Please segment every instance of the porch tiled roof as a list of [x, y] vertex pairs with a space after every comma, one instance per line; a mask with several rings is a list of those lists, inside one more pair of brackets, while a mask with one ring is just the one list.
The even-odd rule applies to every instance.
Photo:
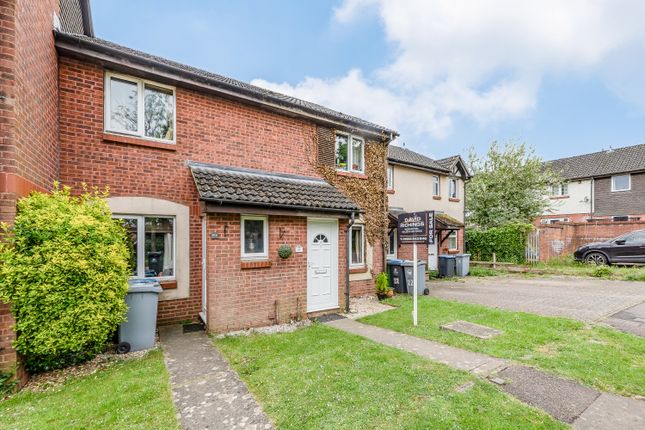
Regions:
[[273, 173], [259, 170], [238, 168], [191, 162], [189, 165], [201, 200], [225, 204], [246, 205], [260, 207], [272, 207], [299, 210], [346, 212], [357, 212], [361, 209], [340, 191], [321, 179], [302, 176]]

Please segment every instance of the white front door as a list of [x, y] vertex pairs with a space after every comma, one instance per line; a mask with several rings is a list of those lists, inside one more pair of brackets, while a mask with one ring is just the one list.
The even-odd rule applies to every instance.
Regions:
[[338, 308], [338, 220], [308, 219], [307, 266], [307, 312], [311, 312]]
[[428, 245], [428, 270], [438, 270], [438, 244], [437, 246], [438, 237], [435, 237], [435, 243], [430, 245]]

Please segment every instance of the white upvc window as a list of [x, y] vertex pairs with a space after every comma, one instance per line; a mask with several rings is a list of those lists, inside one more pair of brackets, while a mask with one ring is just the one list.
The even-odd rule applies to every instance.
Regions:
[[392, 190], [394, 189], [393, 182], [393, 167], [392, 165], [388, 165], [387, 168], [387, 188], [388, 190]]
[[176, 240], [176, 221], [174, 216], [146, 215], [123, 215], [115, 214], [114, 218], [122, 220], [124, 226], [131, 240], [131, 264], [133, 277], [141, 278], [174, 279], [176, 272], [175, 264]]
[[344, 133], [336, 133], [335, 153], [336, 165], [337, 170], [358, 173], [364, 173], [364, 140], [357, 136]]
[[394, 229], [388, 233], [388, 239], [387, 258], [390, 259], [396, 259], [397, 255], [397, 231], [398, 230]]
[[435, 174], [432, 178], [432, 192], [433, 196], [440, 196], [440, 177], [436, 175]]
[[351, 255], [350, 266], [359, 267], [364, 266], [365, 262], [364, 253], [365, 255], [364, 244], [365, 240], [364, 235], [364, 225], [356, 224], [351, 227], [350, 235], [351, 247]]
[[457, 233], [456, 231], [452, 231], [449, 236], [448, 239], [448, 249], [452, 251], [453, 250], [457, 250], [458, 248], [458, 238]]
[[241, 242], [241, 255], [242, 259], [264, 259], [268, 258], [268, 216], [241, 215], [241, 232], [240, 236]]
[[626, 174], [624, 175], [616, 175], [611, 177], [611, 191], [614, 192], [623, 191], [627, 191], [631, 190], [631, 174]]
[[568, 183], [561, 183], [559, 184], [555, 184], [551, 186], [550, 195], [553, 197], [558, 197], [567, 196], [568, 194]]
[[458, 198], [458, 191], [457, 180], [453, 178], [449, 178], [449, 197], [452, 198]]
[[106, 132], [129, 135], [165, 143], [175, 143], [176, 105], [175, 88], [150, 81], [106, 71], [105, 75], [104, 106], [104, 123]]

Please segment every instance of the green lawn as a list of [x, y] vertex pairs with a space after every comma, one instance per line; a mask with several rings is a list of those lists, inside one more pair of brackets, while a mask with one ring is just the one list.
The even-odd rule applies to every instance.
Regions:
[[[419, 297], [419, 326], [412, 326], [412, 299], [407, 296], [399, 296], [389, 300], [397, 309], [362, 318], [362, 322], [437, 341], [465, 349], [484, 353], [498, 357], [512, 359], [572, 378], [599, 389], [624, 394], [645, 395], [645, 339], [637, 336], [598, 326], [589, 327], [580, 322], [563, 318], [546, 317], [525, 313], [499, 310], [477, 305], [466, 304], [426, 297]], [[441, 325], [456, 320], [464, 320], [500, 329], [505, 333], [491, 339], [483, 340], [467, 335], [439, 329]]]
[[[214, 341], [262, 404], [279, 429], [437, 429], [478, 428], [493, 429], [544, 428], [567, 428], [544, 413], [523, 404], [500, 391], [494, 386], [467, 374], [398, 350], [318, 324], [289, 333], [226, 338]], [[475, 385], [463, 393], [455, 389], [472, 380]]]
[[141, 359], [133, 359], [115, 364], [92, 375], [73, 379], [53, 391], [39, 393], [24, 391], [0, 403], [0, 427], [11, 429], [178, 429], [168, 378], [161, 351], [153, 351]]

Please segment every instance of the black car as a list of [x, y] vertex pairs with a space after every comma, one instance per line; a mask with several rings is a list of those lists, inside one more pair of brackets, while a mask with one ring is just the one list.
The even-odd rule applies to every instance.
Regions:
[[603, 242], [588, 244], [576, 249], [574, 256], [575, 260], [601, 265], [604, 264], [645, 264], [645, 229], [631, 232], [610, 240]]

